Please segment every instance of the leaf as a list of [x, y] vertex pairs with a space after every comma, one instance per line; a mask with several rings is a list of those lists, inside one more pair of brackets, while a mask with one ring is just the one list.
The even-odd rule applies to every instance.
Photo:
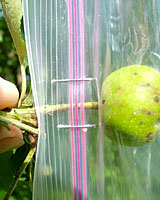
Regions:
[[23, 135], [25, 142], [30, 145], [31, 144], [30, 140], [28, 136], [28, 134], [24, 135]]
[[18, 54], [19, 60], [20, 58], [20, 63], [22, 63], [24, 58], [26, 55], [26, 48], [25, 43], [21, 38], [21, 21], [23, 13], [22, 12], [22, 5], [21, 0], [10, 0], [8, 1], [5, 0], [1, 1], [1, 4], [3, 12], [4, 15], [8, 26], [12, 36]]
[[20, 181], [18, 182], [16, 187], [12, 195], [13, 198], [14, 196], [16, 200], [31, 200], [32, 198], [32, 194], [29, 188], [29, 182], [25, 180], [20, 179]]
[[30, 90], [27, 96], [26, 97], [22, 102], [22, 104], [20, 108], [23, 107], [23, 108], [32, 107], [33, 105], [33, 100], [32, 89], [30, 85]]
[[3, 127], [7, 128], [8, 131], [10, 131], [10, 128], [7, 123], [0, 121], [0, 125], [5, 126]]
[[28, 61], [28, 59], [26, 55], [25, 57], [22, 64], [26, 67], [29, 66]]
[[[26, 189], [29, 191], [29, 184], [28, 179], [29, 176], [25, 168], [27, 165], [26, 161], [28, 161], [28, 157], [31, 161], [32, 157], [30, 156], [33, 156], [35, 151], [34, 152], [32, 148], [30, 151], [30, 145], [26, 144], [25, 145], [16, 150], [14, 155], [12, 151], [12, 157], [10, 162], [11, 164], [12, 174], [14, 175], [12, 179], [8, 185], [8, 190], [6, 194], [5, 199], [8, 199], [8, 196], [9, 198], [12, 192], [12, 188], [13, 190], [15, 185], [16, 187], [16, 191], [13, 192], [16, 193], [18, 192], [18, 194], [20, 193], [19, 188], [17, 192], [17, 181], [22, 183], [19, 185], [23, 186], [24, 185], [24, 187], [22, 190], [22, 194], [24, 193], [24, 189]], [[16, 200], [20, 199], [24, 199], [22, 198], [17, 198], [17, 194], [15, 195], [16, 199]], [[28, 186], [27, 189], [26, 186], [24, 184], [25, 182]], [[14, 199], [14, 195], [10, 198], [13, 199]], [[32, 154], [30, 155], [29, 153], [28, 155], [28, 152]], [[31, 192], [29, 192], [30, 194], [31, 197]], [[29, 158], [28, 156], [29, 155]]]
[[14, 113], [16, 118], [20, 120], [21, 120], [21, 116], [19, 114], [16, 110], [13, 110]]
[[5, 190], [1, 190], [0, 188], [0, 199], [4, 199], [6, 193]]
[[11, 161], [12, 165], [13, 174], [16, 175], [17, 172], [25, 159], [30, 149], [30, 145], [26, 144], [16, 150], [15, 154], [13, 154], [12, 159]]
[[15, 151], [11, 151], [1, 154], [0, 155], [0, 191], [3, 190], [7, 191], [10, 185], [13, 181], [14, 177], [25, 159], [26, 156], [29, 151], [30, 147], [30, 145], [26, 144], [16, 150], [14, 154], [13, 152]]
[[[8, 128], [6, 129], [10, 131], [10, 128], [6, 122], [2, 121], [0, 121], [0, 125], [5, 126], [3, 127]], [[4, 113], [0, 111], [0, 115], [4, 115]]]
[[4, 42], [3, 41], [3, 32], [4, 31], [0, 30], [0, 43]]
[[6, 192], [13, 179], [13, 174], [12, 167], [11, 158], [13, 154], [13, 153], [14, 152], [10, 151], [2, 154], [0, 154], [0, 190], [4, 189]]

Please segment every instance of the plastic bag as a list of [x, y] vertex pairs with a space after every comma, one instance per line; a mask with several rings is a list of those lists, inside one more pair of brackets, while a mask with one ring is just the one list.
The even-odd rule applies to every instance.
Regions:
[[[159, 42], [160, 6], [157, 0], [117, 0], [110, 1], [108, 0], [97, 1], [69, 0], [64, 1], [60, 0], [23, 0], [24, 23], [27, 48], [29, 62], [32, 81], [33, 92], [39, 121], [39, 128], [40, 132], [39, 137], [34, 180], [34, 186], [33, 199], [89, 199], [126, 200], [159, 199], [160, 182], [159, 179], [159, 159], [160, 155], [158, 149], [159, 143], [159, 135], [150, 143], [140, 147], [126, 147], [122, 145], [114, 143], [104, 135], [103, 127], [101, 127], [101, 109], [88, 109], [84, 102], [100, 102], [100, 96], [102, 83], [108, 74], [124, 66], [135, 64], [141, 64], [148, 65], [155, 68], [159, 68]], [[47, 110], [52, 105], [63, 105], [62, 109], [55, 112]], [[45, 112], [42, 111], [45, 105]]]
[[[106, 28], [104, 32], [106, 33], [105, 37], [106, 51], [105, 61], [102, 61], [106, 68], [106, 72], [104, 76], [105, 77], [110, 73], [120, 68], [125, 66], [138, 64], [143, 65], [147, 65], [159, 70], [160, 64], [159, 54], [160, 34], [160, 6], [159, 2], [154, 0], [153, 1], [141, 0], [143, 1], [133, 0], [118, 1], [112, 0], [114, 1], [103, 1], [103, 7], [101, 7], [101, 12], [105, 19], [102, 23]], [[105, 198], [103, 199], [122, 200], [130, 200], [134, 199], [139, 200], [143, 199], [148, 200], [152, 199], [154, 200], [159, 199], [160, 185], [160, 172], [159, 168], [160, 164], [160, 155], [158, 150], [160, 143], [160, 137], [159, 134], [152, 142], [140, 147], [126, 147], [122, 145], [118, 145], [112, 142], [105, 136], [104, 145], [104, 160]]]
[[[99, 153], [102, 152], [102, 138], [98, 132], [99, 126], [98, 109], [85, 109], [84, 102], [98, 102], [98, 94], [97, 71], [99, 67], [99, 60], [98, 31], [97, 27], [98, 19], [98, 5], [96, 1], [92, 1], [91, 5], [83, 1], [50, 1], [52, 0], [27, 1], [23, 0], [23, 5], [25, 33], [33, 90], [34, 97], [38, 115], [40, 132], [39, 137], [35, 171], [33, 199], [89, 199], [97, 199], [99, 195], [103, 197], [103, 169], [103, 155]], [[53, 113], [52, 111], [42, 112], [45, 105], [46, 109], [52, 105], [62, 105], [62, 110]], [[63, 109], [64, 103], [68, 108]]]

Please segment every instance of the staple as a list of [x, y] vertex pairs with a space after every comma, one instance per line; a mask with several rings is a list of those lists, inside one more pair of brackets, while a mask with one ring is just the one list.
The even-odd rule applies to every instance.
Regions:
[[60, 129], [63, 128], [83, 128], [81, 129], [86, 128], [94, 128], [97, 126], [95, 124], [91, 124], [79, 125], [72, 125], [74, 126], [70, 125], [64, 125], [60, 124], [56, 127]]
[[70, 82], [83, 81], [95, 81], [96, 79], [97, 78], [88, 77], [90, 78], [85, 78], [71, 79], [58, 79], [60, 80], [56, 79], [58, 80], [55, 79], [51, 80], [51, 83], [66, 82]]

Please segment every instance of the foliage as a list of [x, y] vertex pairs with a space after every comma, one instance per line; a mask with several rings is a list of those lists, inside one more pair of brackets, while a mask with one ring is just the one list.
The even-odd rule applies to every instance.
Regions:
[[14, 46], [13, 41], [8, 30], [8, 28], [4, 18], [2, 15], [2, 13], [0, 10], [0, 76], [16, 84], [18, 84], [18, 80], [17, 78], [19, 62], [18, 59], [15, 47]]
[[[2, 154], [0, 154], [0, 164], [1, 162], [0, 169], [0, 196], [2, 200], [6, 194], [6, 190], [7, 192], [10, 185], [11, 185], [18, 170], [22, 164], [29, 150], [29, 146], [30, 145], [26, 144], [14, 151], [10, 151]], [[13, 193], [12, 197], [15, 197], [12, 199], [20, 200], [31, 199], [31, 192], [29, 174], [29, 168], [27, 168], [25, 172], [23, 174], [21, 178], [20, 178], [16, 188]]]
[[[0, 8], [0, 76], [7, 80], [11, 81], [17, 85], [20, 90], [21, 86], [21, 79], [19, 63], [18, 58], [15, 47], [4, 18], [2, 14], [2, 10]], [[1, 154], [0, 155], [0, 199], [3, 199], [5, 197], [6, 193], [11, 185], [18, 170], [22, 164], [30, 148], [30, 146], [26, 141], [26, 144], [16, 150], [11, 151]], [[11, 200], [27, 200], [31, 199], [32, 182], [32, 178], [30, 174], [33, 173], [33, 167], [34, 167], [33, 163], [34, 161], [31, 162], [31, 163], [26, 169], [23, 173], [12, 195]], [[29, 72], [27, 68], [27, 79], [29, 79]], [[30, 87], [30, 83], [27, 84], [28, 88]]]

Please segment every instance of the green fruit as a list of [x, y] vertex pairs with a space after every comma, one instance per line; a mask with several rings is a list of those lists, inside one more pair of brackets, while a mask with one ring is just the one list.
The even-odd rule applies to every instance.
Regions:
[[159, 127], [158, 123], [160, 120], [160, 74], [157, 70], [145, 65], [130, 65], [122, 68], [110, 74], [104, 81], [102, 87], [101, 95], [102, 121], [104, 125], [105, 129], [105, 133], [109, 138], [115, 142], [128, 146], [139, 146], [147, 143], [151, 141], [158, 132]]

